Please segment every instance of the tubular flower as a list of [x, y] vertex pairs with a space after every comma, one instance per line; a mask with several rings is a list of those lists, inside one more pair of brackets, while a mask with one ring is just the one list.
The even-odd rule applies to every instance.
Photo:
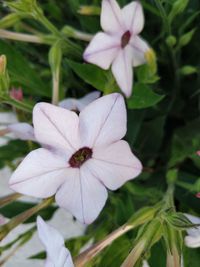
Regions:
[[36, 141], [35, 138], [34, 133], [34, 129], [31, 125], [27, 123], [23, 123], [19, 122], [20, 123], [16, 123], [8, 125], [7, 128], [8, 133], [12, 133], [14, 134], [16, 138], [23, 140], [29, 140]]
[[147, 43], [137, 35], [142, 31], [144, 24], [144, 16], [142, 7], [140, 3], [136, 1], [129, 4], [121, 9], [116, 1], [117, 0], [102, 0], [101, 21], [101, 26], [104, 31], [96, 34], [86, 49], [83, 56], [86, 61], [94, 64], [106, 70], [112, 65], [111, 70], [119, 86], [126, 96], [129, 97], [132, 91], [133, 75], [133, 71], [132, 67], [138, 66], [146, 62], [145, 55], [150, 49]]
[[[191, 228], [187, 230], [187, 234], [188, 234], [185, 238], [185, 245], [188, 247], [192, 248], [196, 248], [200, 247], [200, 226], [192, 228]], [[200, 218], [189, 214], [185, 214], [186, 217], [194, 224], [200, 224]]]
[[134, 178], [140, 174], [142, 166], [139, 160], [133, 155], [127, 142], [120, 140], [126, 133], [126, 109], [123, 97], [119, 94], [110, 94], [94, 101], [81, 111], [79, 116], [74, 112], [46, 103], [40, 103], [36, 105], [33, 111], [33, 121], [36, 138], [38, 142], [50, 147], [51, 149], [40, 148], [29, 153], [12, 175], [10, 182], [10, 187], [14, 190], [23, 194], [42, 198], [46, 198], [55, 194], [55, 198], [58, 205], [68, 210], [80, 221], [87, 224], [92, 223], [97, 217], [105, 204], [107, 197], [107, 188], [111, 190], [116, 190], [129, 180]]
[[45, 248], [47, 252], [47, 257], [45, 265], [45, 267], [74, 267], [74, 265], [72, 261], [71, 255], [67, 248], [65, 247], [64, 240], [60, 233], [54, 228], [46, 224], [43, 219], [39, 216], [37, 218], [37, 225], [38, 233], [39, 237]]

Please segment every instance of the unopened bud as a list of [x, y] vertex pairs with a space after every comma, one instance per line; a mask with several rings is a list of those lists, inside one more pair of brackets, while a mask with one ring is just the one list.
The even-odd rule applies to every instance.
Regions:
[[100, 15], [101, 10], [100, 7], [94, 6], [88, 6], [84, 5], [79, 7], [78, 13], [82, 15]]
[[23, 92], [21, 88], [15, 89], [17, 88], [12, 88], [10, 91], [10, 97], [16, 100], [21, 101], [23, 100]]
[[150, 68], [152, 74], [154, 74], [158, 71], [157, 70], [156, 55], [153, 49], [150, 49], [146, 51], [144, 57], [145, 55], [145, 58]]

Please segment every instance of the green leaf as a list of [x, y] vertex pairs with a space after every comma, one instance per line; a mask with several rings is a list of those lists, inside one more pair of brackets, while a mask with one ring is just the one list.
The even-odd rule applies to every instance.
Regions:
[[78, 63], [71, 61], [68, 60], [67, 62], [74, 72], [87, 83], [91, 85], [95, 88], [103, 92], [107, 92], [107, 91], [111, 92], [120, 90], [118, 88], [118, 87], [115, 82], [111, 73], [108, 71], [103, 70], [96, 66], [95, 65], [83, 63], [83, 64]]
[[161, 101], [164, 97], [164, 95], [159, 95], [153, 92], [147, 85], [138, 83], [133, 88], [133, 93], [131, 97], [131, 98], [128, 99], [128, 108], [133, 109], [138, 109], [147, 108], [155, 105]]
[[0, 41], [0, 49], [1, 53], [6, 55], [7, 59], [7, 68], [11, 79], [11, 83], [16, 83], [23, 87], [23, 91], [31, 95], [40, 96], [51, 96], [51, 88], [48, 88], [45, 83], [41, 80], [38, 74], [30, 65], [30, 64], [16, 48], [1, 40]]

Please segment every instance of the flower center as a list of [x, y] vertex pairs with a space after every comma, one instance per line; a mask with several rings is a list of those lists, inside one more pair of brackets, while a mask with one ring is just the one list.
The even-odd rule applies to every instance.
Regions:
[[122, 35], [121, 40], [121, 47], [124, 48], [126, 47], [130, 40], [131, 36], [131, 35], [130, 31], [127, 31]]
[[78, 168], [86, 161], [92, 157], [92, 149], [91, 149], [87, 147], [84, 147], [80, 149], [74, 153], [71, 157], [69, 161], [70, 166], [73, 168]]

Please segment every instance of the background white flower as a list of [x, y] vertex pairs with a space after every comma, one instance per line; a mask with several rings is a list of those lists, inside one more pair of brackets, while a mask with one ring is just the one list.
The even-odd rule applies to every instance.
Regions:
[[[196, 227], [187, 229], [187, 234], [188, 234], [185, 238], [185, 245], [188, 247], [192, 248], [196, 248], [200, 247], [200, 226], [198, 226]], [[200, 218], [189, 214], [185, 214], [186, 217], [194, 224], [200, 224]]]
[[51, 147], [51, 150], [43, 148], [35, 150], [28, 154], [13, 174], [10, 180], [10, 187], [14, 190], [23, 194], [38, 197], [45, 198], [56, 194], [56, 201], [58, 205], [68, 210], [80, 221], [88, 224], [94, 221], [97, 217], [105, 204], [108, 194], [106, 188], [112, 190], [116, 190], [129, 180], [134, 178], [140, 174], [142, 166], [139, 160], [133, 155], [127, 142], [120, 140], [125, 135], [127, 122], [126, 109], [123, 97], [119, 94], [111, 94], [100, 98], [90, 104], [80, 112], [79, 116], [74, 112], [46, 103], [41, 103], [36, 105], [33, 112], [33, 120], [36, 138], [38, 142]]
[[116, 1], [116, 0], [102, 0], [101, 21], [101, 26], [104, 31], [96, 34], [86, 49], [83, 56], [86, 61], [95, 64], [104, 69], [109, 69], [110, 65], [112, 65], [112, 72], [119, 86], [126, 96], [129, 97], [132, 91], [133, 75], [133, 68], [146, 62], [145, 57], [145, 53], [150, 49], [147, 43], [137, 35], [142, 31], [144, 24], [144, 16], [141, 4], [137, 1], [130, 3], [121, 9]]
[[74, 265], [72, 261], [71, 255], [69, 251], [65, 246], [64, 240], [62, 236], [56, 229], [45, 223], [43, 219], [39, 216], [37, 218], [37, 225], [38, 233], [39, 237], [45, 248], [47, 253], [47, 257], [45, 265], [45, 267], [73, 267]]
[[101, 93], [97, 91], [86, 94], [84, 97], [83, 97], [79, 99], [72, 98], [68, 98], [63, 100], [59, 102], [59, 106], [65, 108], [69, 110], [75, 111], [79, 111], [79, 112], [83, 110], [86, 106], [98, 98], [99, 98]]

